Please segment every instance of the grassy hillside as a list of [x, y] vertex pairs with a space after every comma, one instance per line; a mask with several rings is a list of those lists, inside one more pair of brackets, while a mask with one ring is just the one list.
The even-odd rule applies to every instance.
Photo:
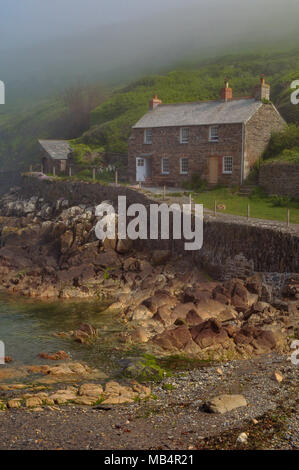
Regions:
[[244, 56], [237, 55], [224, 57], [213, 61], [204, 63], [195, 68], [185, 64], [175, 71], [162, 75], [147, 76], [115, 92], [100, 106], [93, 110], [91, 120], [92, 126], [78, 141], [87, 145], [103, 147], [110, 152], [127, 152], [127, 140], [131, 130], [131, 126], [148, 110], [148, 102], [156, 92], [164, 103], [183, 102], [214, 99], [218, 97], [225, 77], [230, 77], [230, 83], [233, 88], [234, 96], [250, 95], [253, 89], [259, 82], [259, 74], [264, 73], [272, 87], [272, 99], [282, 114], [288, 122], [299, 123], [299, 106], [290, 105], [290, 83], [294, 80], [299, 78], [299, 49], [286, 52], [275, 52], [267, 54], [252, 54]]
[[47, 102], [43, 102], [25, 111], [22, 110], [14, 111], [9, 114], [0, 114], [0, 158], [1, 170], [12, 170], [20, 168], [22, 169], [38, 160], [39, 148], [37, 140], [41, 138], [61, 138], [65, 137], [65, 130], [64, 126], [66, 123], [64, 117], [65, 110], [59, 101]]
[[13, 169], [17, 167], [26, 167], [33, 162], [39, 161], [39, 151], [37, 140], [41, 138], [58, 138], [69, 139], [78, 138], [71, 143], [77, 151], [79, 161], [84, 157], [84, 152], [98, 153], [108, 152], [125, 153], [132, 125], [148, 110], [148, 102], [156, 92], [165, 103], [185, 102], [218, 98], [225, 77], [228, 76], [235, 96], [250, 95], [259, 81], [259, 74], [264, 73], [272, 88], [272, 100], [288, 122], [299, 124], [299, 106], [290, 105], [290, 83], [299, 77], [299, 49], [287, 51], [237, 55], [228, 56], [203, 62], [193, 59], [180, 64], [175, 71], [159, 75], [147, 76], [112, 92], [104, 91], [108, 97], [105, 101], [101, 99], [96, 102], [103, 102], [91, 112], [90, 128], [85, 125], [86, 132], [80, 136], [80, 132], [74, 132], [72, 117], [80, 115], [80, 112], [68, 112], [61, 96], [50, 101], [45, 101], [25, 111], [21, 109], [4, 115], [0, 107], [0, 163], [2, 169]]

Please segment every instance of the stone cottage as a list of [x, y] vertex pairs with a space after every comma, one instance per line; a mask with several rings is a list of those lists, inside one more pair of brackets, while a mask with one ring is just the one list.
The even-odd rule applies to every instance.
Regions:
[[197, 174], [210, 184], [239, 185], [243, 183], [255, 162], [260, 158], [268, 142], [273, 131], [280, 131], [286, 123], [270, 100], [270, 87], [261, 76], [261, 82], [255, 89], [252, 97], [234, 98], [227, 79], [222, 90], [220, 99], [213, 101], [163, 105], [156, 95], [150, 102], [150, 111], [138, 121], [133, 128], [129, 143], [129, 175], [131, 182], [144, 182], [145, 184], [178, 186], [190, 179], [193, 174]]

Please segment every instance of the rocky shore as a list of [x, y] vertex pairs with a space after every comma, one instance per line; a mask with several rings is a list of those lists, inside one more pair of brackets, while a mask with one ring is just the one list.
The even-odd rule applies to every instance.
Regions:
[[[8, 448], [135, 448], [132, 440], [140, 430], [152, 438], [142, 438], [137, 448], [174, 449], [182, 447], [193, 449], [225, 447], [221, 435], [230, 430], [230, 435], [225, 438], [232, 448], [242, 445], [254, 448], [250, 429], [264, 419], [274, 419], [271, 413], [285, 401], [291, 429], [299, 429], [290, 410], [295, 406], [296, 366], [287, 361], [292, 341], [298, 337], [299, 275], [289, 276], [279, 292], [262, 273], [227, 280], [223, 282], [213, 280], [193, 259], [163, 249], [151, 251], [128, 240], [108, 240], [103, 243], [96, 239], [94, 228], [97, 221], [94, 208], [85, 205], [69, 207], [68, 201], [60, 198], [55, 205], [37, 197], [23, 198], [19, 189], [13, 189], [0, 200], [0, 288], [3, 292], [39, 299], [90, 299], [107, 300], [111, 306], [107, 311], [117, 315], [126, 327], [119, 335], [126, 355], [123, 361], [123, 374], [119, 382], [112, 381], [100, 371], [81, 363], [73, 363], [64, 352], [46, 351], [39, 356], [45, 360], [64, 361], [60, 364], [15, 368], [13, 362], [0, 369], [0, 420], [9, 432], [20, 424], [20, 413], [28, 413], [23, 425], [26, 430], [26, 439], [10, 436]], [[53, 420], [63, 429], [64, 414], [70, 427], [83, 426], [80, 445], [70, 435], [67, 443], [51, 433], [45, 437], [45, 425]], [[82, 344], [97, 340], [97, 331], [92, 325], [84, 324], [74, 331], [58, 331], [57, 335]], [[169, 357], [180, 362], [188, 358], [186, 371], [169, 372], [166, 361]], [[298, 447], [298, 436], [268, 444], [275, 448]], [[35, 378], [31, 386], [16, 384], [15, 380], [34, 374]], [[32, 436], [32, 422], [38, 422], [39, 436]], [[143, 359], [133, 356], [136, 345], [143, 353]], [[241, 444], [236, 441], [242, 429], [246, 436]], [[104, 423], [110, 423], [109, 433], [105, 428]], [[5, 443], [0, 439], [0, 448], [5, 448]], [[98, 416], [103, 416], [97, 424]]]
[[299, 275], [290, 277], [278, 296], [259, 272], [246, 279], [232, 279], [221, 283], [212, 280], [190, 259], [161, 249], [150, 252], [145, 249], [137, 252], [130, 240], [107, 240], [103, 243], [96, 239], [94, 228], [97, 221], [94, 208], [83, 206], [68, 207], [68, 201], [62, 199], [54, 206], [36, 197], [24, 201], [18, 191], [13, 190], [1, 199], [0, 231], [1, 235], [0, 262], [0, 286], [5, 291], [41, 299], [58, 298], [62, 299], [77, 298], [88, 298], [109, 299], [111, 303], [110, 310], [118, 312], [121, 318], [128, 326], [124, 339], [125, 343], [149, 344], [152, 349], [162, 352], [183, 353], [206, 359], [219, 359], [245, 357], [271, 352], [288, 350], [291, 337], [298, 335]]

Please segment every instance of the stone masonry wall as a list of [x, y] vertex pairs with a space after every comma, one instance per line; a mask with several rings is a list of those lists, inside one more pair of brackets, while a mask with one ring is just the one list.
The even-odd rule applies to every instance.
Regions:
[[272, 132], [277, 132], [282, 130], [286, 124], [285, 122], [276, 110], [272, 104], [264, 104], [247, 123], [245, 127], [245, 167], [244, 178], [248, 176], [250, 169], [256, 161], [260, 158], [268, 143]]
[[273, 195], [278, 195], [287, 196], [295, 198], [299, 198], [299, 164], [288, 164], [276, 163], [270, 164], [265, 164], [260, 167], [259, 176], [259, 183], [261, 187], [265, 188], [268, 194]]
[[[299, 225], [287, 226], [283, 223], [253, 219], [248, 220], [242, 217], [225, 215], [214, 216], [205, 214], [204, 219], [204, 241], [203, 248], [196, 252], [185, 252], [183, 240], [161, 240], [137, 241], [135, 247], [151, 250], [158, 249], [169, 249], [175, 253], [191, 257], [195, 260], [208, 272], [217, 278], [224, 279], [231, 277], [245, 277], [256, 271], [276, 273], [299, 273]], [[94, 206], [105, 200], [111, 201], [117, 210], [118, 195], [127, 195], [127, 204], [140, 203], [147, 207], [152, 203], [157, 204], [157, 201], [150, 200], [143, 193], [124, 187], [103, 186], [97, 183], [40, 180], [35, 178], [24, 177], [22, 183], [21, 198], [27, 199], [35, 195], [56, 206], [57, 199], [67, 199], [70, 205], [77, 205], [82, 204]]]
[[[133, 129], [132, 134], [129, 140], [129, 173], [130, 181], [136, 181], [136, 157], [146, 155], [152, 162], [152, 178], [153, 184], [161, 186], [166, 185], [180, 186], [183, 181], [190, 180], [191, 174], [200, 174], [202, 178], [208, 180], [209, 170], [209, 157], [213, 156], [217, 156], [219, 161], [218, 170], [218, 182], [224, 184], [239, 184], [240, 180], [240, 168], [242, 152], [242, 124], [228, 124], [219, 126], [219, 143], [213, 143], [209, 142], [209, 126], [189, 126], [189, 144], [180, 144], [180, 127], [174, 127], [152, 128], [152, 144], [144, 144], [144, 129]], [[222, 156], [232, 156], [234, 164], [233, 175], [227, 175], [222, 173]], [[189, 175], [183, 175], [180, 172], [180, 158], [189, 158]], [[162, 175], [161, 161], [163, 157], [169, 158], [170, 170], [169, 175]]]

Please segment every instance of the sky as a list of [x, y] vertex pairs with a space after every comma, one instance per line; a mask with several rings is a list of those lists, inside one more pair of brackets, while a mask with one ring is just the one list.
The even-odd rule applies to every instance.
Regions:
[[81, 33], [103, 25], [133, 20], [164, 11], [170, 8], [179, 8], [185, 5], [196, 5], [208, 2], [204, 0], [80, 0], [0, 0], [0, 47], [5, 48], [17, 47], [40, 41], [45, 41], [60, 36], [70, 36], [74, 33]]
[[0, 77], [7, 85], [7, 94], [22, 99], [26, 96], [43, 95], [64, 89], [69, 83], [78, 81], [101, 82], [118, 85], [141, 76], [162, 72], [190, 59], [195, 61], [246, 50], [279, 46], [288, 37], [292, 43], [291, 47], [297, 47], [299, 7], [299, 0], [0, 0]]

